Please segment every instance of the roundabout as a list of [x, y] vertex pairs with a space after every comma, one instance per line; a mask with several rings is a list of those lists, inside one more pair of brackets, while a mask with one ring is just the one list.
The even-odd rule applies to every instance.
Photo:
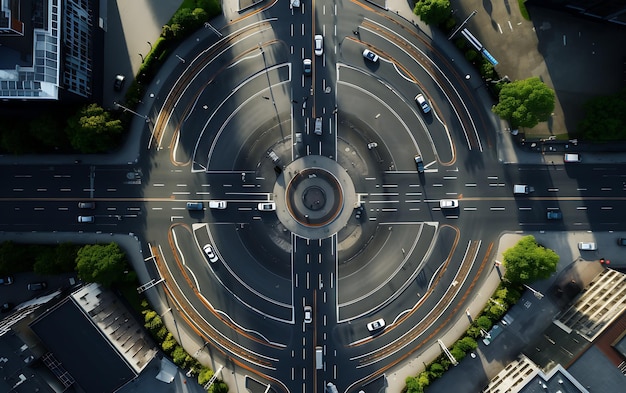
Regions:
[[[376, 10], [359, 20], [359, 35], [355, 38], [348, 24], [363, 7], [352, 3], [335, 35], [326, 36], [323, 54], [314, 55], [310, 34], [311, 18], [322, 24], [333, 23], [329, 15], [293, 14], [291, 24], [275, 23], [286, 16], [277, 2], [267, 9], [277, 18], [253, 14], [238, 23], [223, 28], [224, 37], [197, 51], [176, 79], [171, 93], [161, 106], [155, 134], [158, 141], [152, 175], [174, 166], [180, 184], [191, 184], [189, 194], [174, 194], [176, 200], [221, 201], [224, 208], [204, 210], [173, 218], [168, 239], [171, 251], [157, 251], [157, 270], [166, 282], [189, 285], [167, 285], [170, 300], [178, 305], [194, 333], [231, 362], [254, 373], [256, 379], [269, 383], [275, 391], [318, 391], [331, 380], [343, 391], [356, 391], [379, 379], [409, 356], [427, 348], [424, 337], [436, 336], [474, 283], [492, 249], [458, 227], [459, 211], [442, 214], [439, 199], [463, 197], [458, 186], [450, 181], [460, 149], [456, 142], [459, 137], [464, 150], [481, 152], [481, 144], [470, 108], [472, 97], [462, 77], [454, 84], [455, 64], [441, 59], [430, 41], [412, 25]], [[429, 98], [433, 111], [424, 115], [413, 99], [419, 93]], [[378, 318], [386, 321], [385, 328], [373, 336], [365, 326]], [[315, 347], [322, 347], [325, 354], [321, 370], [315, 371]], [[374, 66], [362, 55], [364, 47], [380, 56]], [[422, 155], [427, 173], [417, 173], [414, 156]], [[202, 250], [209, 243], [218, 260], [208, 261]], [[303, 71], [301, 58], [312, 58], [310, 75]], [[305, 309], [313, 311], [311, 321], [303, 321]], [[301, 29], [303, 35], [297, 39], [287, 33]], [[433, 58], [423, 58], [425, 51], [434, 51]], [[240, 38], [231, 48], [231, 35]], [[169, 154], [159, 152], [167, 145]]]

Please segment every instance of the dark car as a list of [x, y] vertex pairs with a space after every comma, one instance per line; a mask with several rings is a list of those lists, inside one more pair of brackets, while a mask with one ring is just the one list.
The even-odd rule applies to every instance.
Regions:
[[78, 204], [78, 208], [83, 209], [95, 209], [95, 202], [79, 202]]
[[626, 246], [626, 238], [619, 238], [618, 241], [618, 245], [621, 246]]
[[120, 74], [117, 74], [114, 81], [114, 89], [117, 91], [121, 91], [124, 85], [125, 81], [125, 76]]
[[28, 290], [35, 291], [46, 289], [47, 285], [47, 283], [45, 282], [34, 282], [36, 283], [32, 283], [28, 284]]
[[0, 311], [1, 313], [5, 313], [9, 312], [14, 309], [14, 304], [8, 302], [3, 304], [0, 307]]
[[562, 218], [562, 212], [559, 210], [548, 210], [546, 215], [548, 220], [561, 220]]
[[414, 157], [417, 168], [418, 173], [424, 173], [424, 165], [422, 157], [418, 155], [417, 155]]
[[13, 283], [14, 282], [14, 278], [11, 276], [3, 276], [5, 277], [0, 277], [0, 285], [9, 285]]

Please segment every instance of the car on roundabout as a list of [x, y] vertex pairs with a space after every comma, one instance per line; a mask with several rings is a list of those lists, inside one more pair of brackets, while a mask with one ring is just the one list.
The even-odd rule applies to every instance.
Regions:
[[383, 329], [385, 326], [385, 322], [383, 318], [381, 318], [367, 324], [367, 327], [368, 331], [373, 332]]
[[424, 96], [424, 95], [420, 93], [415, 96], [415, 100], [418, 105], [424, 114], [426, 114], [430, 112], [431, 108], [428, 101]]
[[368, 49], [365, 49], [362, 54], [364, 58], [373, 62], [378, 62], [379, 58], [379, 56], [373, 52]]
[[420, 155], [416, 155], [415, 154], [414, 159], [417, 169], [418, 173], [424, 173], [425, 170], [423, 160], [421, 156]]
[[211, 263], [214, 263], [218, 261], [219, 259], [215, 253], [211, 245], [210, 244], [206, 244], [203, 246], [203, 250], [206, 255]]

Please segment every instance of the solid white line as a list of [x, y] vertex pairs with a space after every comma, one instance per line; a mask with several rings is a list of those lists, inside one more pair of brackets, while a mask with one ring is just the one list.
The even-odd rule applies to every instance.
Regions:
[[379, 203], [396, 203], [400, 202], [397, 200], [391, 200], [393, 201], [369, 201], [370, 204]]

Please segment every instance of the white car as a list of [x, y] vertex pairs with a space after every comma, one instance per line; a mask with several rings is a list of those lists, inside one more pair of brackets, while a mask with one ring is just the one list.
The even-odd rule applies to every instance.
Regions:
[[218, 209], [223, 210], [221, 209], [226, 209], [227, 205], [227, 203], [226, 201], [222, 201], [212, 200], [213, 201], [209, 201], [209, 208], [212, 209]]
[[581, 158], [579, 154], [574, 153], [564, 154], [564, 162], [569, 163], [576, 163], [581, 162]]
[[459, 203], [457, 199], [441, 199], [439, 204], [441, 209], [450, 209], [457, 208], [459, 205]]
[[415, 96], [415, 100], [416, 102], [420, 107], [423, 113], [428, 113], [432, 110], [429, 104], [427, 99], [425, 98], [423, 94], [419, 94]]
[[78, 216], [77, 221], [79, 223], [94, 223], [95, 221], [95, 217], [93, 216]]
[[276, 206], [275, 202], [262, 202], [258, 204], [258, 210], [261, 211], [274, 211], [276, 210]]
[[579, 242], [578, 245], [578, 249], [582, 251], [590, 251], [597, 250], [597, 244], [593, 242]]
[[218, 261], [218, 257], [217, 256], [213, 250], [212, 246], [210, 244], [206, 244], [203, 246], [203, 250], [207, 256], [210, 262], [214, 263]]
[[315, 119], [314, 132], [314, 134], [318, 135], [322, 135], [322, 119], [323, 118], [319, 117]]
[[314, 38], [314, 52], [316, 56], [322, 56], [323, 52], [323, 36], [321, 35], [315, 35]]
[[372, 332], [376, 331], [385, 327], [385, 322], [383, 318], [376, 320], [371, 322], [367, 324], [367, 327], [368, 331]]
[[307, 305], [308, 306], [304, 306], [304, 322], [307, 323], [311, 323], [312, 321], [312, 307]]
[[300, 0], [291, 0], [290, 6], [292, 7], [290, 8], [296, 8], [300, 7]]
[[377, 62], [379, 60], [379, 56], [373, 52], [368, 49], [365, 49], [362, 54], [364, 58], [373, 62]]

